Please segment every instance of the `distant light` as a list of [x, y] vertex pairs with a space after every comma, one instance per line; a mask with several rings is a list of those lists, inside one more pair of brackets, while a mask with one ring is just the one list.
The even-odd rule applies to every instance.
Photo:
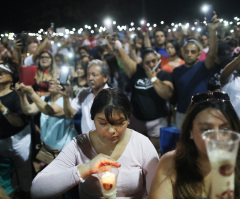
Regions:
[[173, 28], [174, 33], [176, 30], [176, 28]]
[[191, 30], [195, 30], [195, 27], [192, 27]]
[[149, 27], [149, 31], [152, 31], [152, 27]]
[[174, 26], [174, 23], [171, 23], [171, 26]]
[[88, 25], [83, 26], [85, 27], [86, 30], [88, 27]]
[[134, 22], [131, 22], [130, 25], [133, 26], [134, 26]]
[[234, 22], [230, 22], [231, 26], [233, 23]]
[[113, 25], [116, 25], [116, 21], [113, 21]]
[[203, 30], [201, 28], [197, 28], [197, 31], [200, 32]]
[[202, 6], [202, 10], [205, 14], [209, 9], [209, 5], [206, 5], [206, 4]]
[[168, 32], [171, 32], [171, 29], [168, 29]]
[[92, 35], [94, 32], [94, 30], [91, 30]]
[[157, 27], [157, 24], [153, 24], [153, 27]]
[[134, 38], [136, 35], [137, 34], [132, 34], [130, 35], [131, 39], [135, 39]]
[[75, 31], [77, 29], [73, 28], [72, 27], [72, 31]]
[[232, 33], [235, 31], [233, 29], [229, 31]]
[[164, 21], [159, 22], [162, 24], [164, 24]]
[[104, 21], [104, 25], [108, 27], [111, 27], [112, 25], [112, 19], [110, 18], [106, 18]]
[[146, 21], [142, 19], [140, 22], [141, 25], [144, 25], [145, 22]]
[[147, 23], [148, 28], [150, 25], [150, 23]]
[[60, 47], [61, 47], [61, 43], [57, 43], [57, 46]]
[[94, 24], [94, 27], [97, 28], [98, 27], [97, 24]]

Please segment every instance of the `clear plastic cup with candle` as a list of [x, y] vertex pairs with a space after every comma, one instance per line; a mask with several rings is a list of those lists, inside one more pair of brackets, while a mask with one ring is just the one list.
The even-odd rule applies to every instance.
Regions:
[[227, 130], [221, 129], [223, 130], [211, 130], [205, 131], [202, 135], [206, 145], [207, 152], [211, 166], [212, 172], [211, 195], [211, 199], [226, 198], [230, 199], [234, 199], [234, 173], [239, 144], [239, 133], [233, 131]]
[[106, 198], [116, 198], [116, 194], [117, 192], [116, 188], [118, 172], [118, 168], [115, 167], [110, 165], [108, 165], [100, 168], [97, 174], [101, 185], [103, 197]]

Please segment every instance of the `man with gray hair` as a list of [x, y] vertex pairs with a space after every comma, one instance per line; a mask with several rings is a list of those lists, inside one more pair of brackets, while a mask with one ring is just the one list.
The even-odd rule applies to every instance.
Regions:
[[219, 23], [219, 19], [218, 21], [217, 17], [215, 12], [211, 23], [207, 23], [209, 35], [209, 49], [206, 58], [203, 62], [198, 60], [201, 55], [202, 46], [197, 40], [193, 39], [188, 40], [184, 45], [182, 49], [182, 55], [186, 63], [178, 67], [173, 70], [172, 75], [174, 86], [174, 94], [172, 100], [173, 105], [176, 109], [175, 120], [177, 128], [180, 129], [186, 112], [191, 100], [192, 95], [199, 93], [208, 92], [208, 83], [212, 70], [214, 66], [217, 53], [218, 46], [217, 41], [217, 30]]
[[69, 118], [73, 118], [77, 113], [77, 112], [82, 111], [81, 125], [81, 129], [82, 133], [86, 133], [91, 130], [96, 128], [95, 127], [93, 120], [91, 120], [90, 111], [93, 101], [94, 97], [103, 89], [108, 88], [107, 82], [109, 77], [110, 72], [109, 68], [105, 63], [100, 60], [95, 59], [91, 61], [90, 60], [87, 70], [87, 82], [89, 87], [81, 89], [77, 95], [70, 103], [69, 98], [71, 91], [69, 82], [68, 84], [63, 87], [66, 89], [60, 92], [63, 96], [64, 102], [64, 107], [65, 117]]

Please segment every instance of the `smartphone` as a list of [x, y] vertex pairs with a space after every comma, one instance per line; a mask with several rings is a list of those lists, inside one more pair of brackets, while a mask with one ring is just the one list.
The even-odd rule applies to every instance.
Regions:
[[36, 71], [33, 67], [29, 66], [25, 67], [20, 67], [19, 72], [19, 81], [22, 83], [24, 83], [24, 85], [29, 85], [33, 86], [35, 83], [35, 79]]
[[20, 40], [21, 44], [21, 48], [22, 46], [21, 51], [23, 53], [26, 51], [27, 45], [28, 34], [26, 32], [22, 32], [20, 33], [16, 33], [15, 39], [18, 40]]
[[161, 58], [157, 63], [152, 70], [154, 72], [158, 67], [161, 62]]
[[68, 78], [68, 77], [70, 73], [70, 67], [64, 66], [63, 65], [60, 69], [60, 71], [59, 80], [61, 85], [66, 85]]
[[205, 14], [206, 19], [207, 23], [211, 23], [212, 22], [212, 18], [214, 15], [213, 11], [213, 7], [214, 6], [210, 5], [209, 4], [208, 9]]
[[54, 30], [54, 24], [55, 23], [51, 22], [50, 27], [53, 32]]

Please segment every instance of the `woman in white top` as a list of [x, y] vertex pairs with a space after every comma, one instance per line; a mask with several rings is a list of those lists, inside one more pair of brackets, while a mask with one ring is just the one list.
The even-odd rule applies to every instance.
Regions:
[[103, 89], [95, 98], [91, 110], [91, 117], [94, 121], [96, 129], [75, 138], [64, 148], [54, 161], [35, 177], [31, 189], [32, 198], [51, 198], [60, 195], [76, 185], [79, 185], [79, 194], [80, 198], [99, 198], [102, 196], [100, 184], [96, 174], [99, 168], [105, 164], [119, 167], [119, 173], [117, 181], [117, 197], [128, 198], [147, 198], [150, 187], [159, 159], [158, 155], [154, 147], [148, 138], [137, 132], [127, 128], [132, 109], [131, 104], [128, 98], [120, 89], [114, 88]]

